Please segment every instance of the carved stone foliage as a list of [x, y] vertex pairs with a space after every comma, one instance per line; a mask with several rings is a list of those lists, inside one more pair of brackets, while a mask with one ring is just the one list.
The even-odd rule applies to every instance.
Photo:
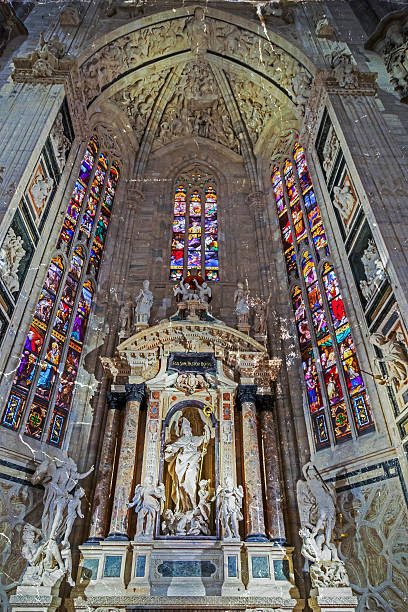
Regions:
[[113, 96], [112, 100], [126, 115], [129, 122], [135, 133], [138, 142], [140, 142], [144, 132], [155, 101], [164, 83], [169, 71], [167, 70], [159, 73], [153, 72], [147, 76], [138, 80], [130, 86], [120, 91]]
[[241, 77], [234, 71], [229, 77], [230, 84], [234, 92], [241, 114], [243, 120], [247, 128], [253, 144], [257, 144], [256, 143], [268, 121], [274, 116], [277, 109], [276, 101], [271, 90], [265, 85], [261, 86], [250, 79]]
[[368, 610], [403, 611], [406, 607], [405, 595], [408, 591], [407, 574], [408, 544], [408, 534], [406, 528], [408, 516], [402, 492], [396, 478], [392, 478], [341, 493], [338, 497], [338, 506], [343, 518], [342, 533], [346, 536], [341, 539], [340, 548], [340, 555], [345, 561], [347, 571], [353, 591], [359, 597], [358, 612]]
[[373, 239], [370, 239], [366, 248], [361, 257], [361, 261], [364, 267], [364, 271], [366, 276], [366, 280], [360, 280], [360, 288], [366, 300], [370, 300], [374, 295], [386, 277], [385, 270]]
[[20, 263], [26, 252], [23, 246], [24, 242], [22, 238], [16, 234], [14, 230], [10, 226], [0, 251], [0, 277], [11, 293], [17, 292], [20, 288], [19, 277], [18, 275]]
[[387, 71], [390, 76], [391, 83], [403, 103], [408, 103], [408, 8], [390, 13], [381, 20], [376, 30], [368, 40], [365, 45], [366, 49], [371, 49], [383, 56]]
[[233, 130], [230, 117], [224, 101], [209, 64], [202, 61], [197, 61], [186, 64], [175, 91], [167, 106], [162, 118], [153, 148], [159, 148], [183, 136], [200, 137], [207, 138], [223, 145], [238, 153], [240, 152], [240, 143]]

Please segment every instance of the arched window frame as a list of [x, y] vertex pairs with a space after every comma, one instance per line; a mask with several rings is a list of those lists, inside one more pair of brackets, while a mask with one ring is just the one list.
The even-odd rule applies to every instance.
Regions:
[[[348, 387], [336, 335], [331, 315], [323, 278], [324, 267], [326, 263], [333, 267], [339, 285], [339, 280], [335, 265], [331, 258], [323, 221], [321, 220], [323, 236], [316, 240], [320, 248], [316, 246], [308, 216], [313, 210], [315, 205], [320, 208], [312, 185], [306, 191], [313, 191], [316, 202], [307, 209], [304, 194], [305, 189], [302, 189], [292, 148], [290, 154], [279, 166], [284, 206], [280, 208], [281, 218], [275, 201], [275, 206], [279, 219], [286, 266], [290, 287], [290, 298], [293, 304], [292, 297], [295, 286], [300, 286], [305, 307], [306, 319], [311, 336], [311, 340], [307, 347], [302, 348], [298, 331], [299, 346], [303, 364], [303, 354], [310, 349], [315, 360], [320, 390], [323, 401], [323, 409], [313, 414], [310, 408], [308, 417], [312, 424], [313, 438], [316, 450], [334, 446], [340, 442], [352, 439], [375, 429], [366, 393], [366, 386], [363, 381], [365, 398], [368, 408], [369, 421], [366, 427], [359, 427], [357, 419], [357, 408], [353, 407], [352, 399], [349, 394]], [[328, 330], [325, 336], [329, 334], [332, 342], [337, 370], [343, 397], [337, 404], [330, 406], [319, 350], [319, 343], [313, 322], [306, 284], [303, 273], [302, 263], [305, 251], [310, 252], [315, 266], [317, 284], [321, 297], [323, 310], [327, 323]], [[294, 207], [286, 183], [284, 172], [288, 162], [292, 165], [293, 181], [296, 189], [305, 232], [298, 232], [297, 238], [293, 212]], [[284, 243], [283, 226], [280, 219], [286, 216], [289, 222], [295, 260], [295, 266], [289, 252], [288, 242]], [[342, 428], [338, 426], [336, 436], [336, 419], [341, 416], [336, 411], [344, 400], [346, 419]], [[327, 440], [323, 441], [319, 439], [318, 430], [323, 421], [327, 432]], [[345, 432], [348, 421], [350, 431]], [[346, 313], [347, 323], [350, 329], [350, 323]], [[305, 164], [308, 169], [305, 155]]]
[[[176, 282], [189, 274], [198, 274], [208, 281], [212, 282], [219, 281], [220, 262], [219, 249], [219, 196], [217, 180], [213, 174], [197, 165], [190, 169], [184, 170], [178, 174], [173, 184], [172, 195], [172, 222], [170, 245], [170, 266], [169, 281]], [[189, 238], [189, 226], [190, 214], [190, 207], [191, 197], [194, 192], [198, 192], [201, 204], [200, 244], [201, 248], [201, 266], [188, 266]], [[212, 233], [216, 238], [218, 267], [206, 265], [206, 235], [211, 236], [211, 232], [206, 232], [206, 220], [212, 221], [206, 214], [207, 192], [211, 187], [214, 191], [216, 207], [215, 219], [216, 223], [216, 231]], [[174, 226], [177, 216], [183, 216], [175, 214], [175, 204], [177, 193], [181, 188], [185, 188], [185, 209], [184, 218], [185, 224], [183, 232], [174, 232]], [[175, 241], [180, 239], [184, 241], [183, 250], [183, 266], [174, 266], [173, 253], [177, 250], [174, 248]]]
[[[61, 447], [73, 409], [75, 398], [75, 386], [81, 362], [94, 300], [97, 281], [107, 234], [112, 213], [112, 209], [119, 182], [120, 172], [120, 162], [102, 149], [96, 136], [92, 136], [87, 145], [81, 158], [80, 166], [67, 206], [63, 224], [57, 242], [57, 246], [52, 255], [43, 282], [43, 289], [53, 259], [60, 257], [63, 263], [63, 269], [45, 330], [41, 348], [34, 366], [34, 374], [25, 399], [23, 411], [19, 418], [17, 427], [8, 426], [5, 422], [8, 404], [16, 386], [14, 379], [2, 417], [1, 424], [11, 430], [20, 432], [43, 443]], [[29, 418], [33, 407], [33, 403], [38, 394], [37, 387], [41, 369], [46, 362], [46, 354], [49, 349], [51, 337], [55, 337], [55, 330], [57, 311], [60, 305], [70, 270], [70, 264], [77, 249], [82, 249], [84, 259], [77, 281], [76, 291], [68, 317], [69, 322], [65, 332], [58, 363], [54, 369], [54, 374], [48, 399], [44, 399], [45, 416], [39, 436], [32, 436], [27, 431]], [[83, 340], [78, 342], [78, 364], [72, 384], [72, 393], [65, 409], [56, 406], [56, 400], [71, 344], [73, 329], [77, 318], [83, 322]], [[84, 160], [91, 147], [92, 142], [97, 143], [93, 156], [94, 160], [88, 178], [75, 222], [69, 216], [74, 193], [83, 169]], [[84, 287], [88, 283], [92, 290], [88, 313], [80, 318], [78, 308], [84, 293]], [[94, 184], [99, 161], [103, 158], [107, 161], [102, 180]], [[60, 433], [52, 440], [50, 436], [58, 410], [61, 417]], [[84, 225], [85, 217], [92, 196], [95, 204], [90, 225]], [[67, 220], [71, 222], [72, 236], [64, 232]], [[31, 327], [43, 291], [42, 290], [30, 322]], [[99, 248], [99, 257], [95, 254]], [[20, 359], [17, 371], [21, 363]]]

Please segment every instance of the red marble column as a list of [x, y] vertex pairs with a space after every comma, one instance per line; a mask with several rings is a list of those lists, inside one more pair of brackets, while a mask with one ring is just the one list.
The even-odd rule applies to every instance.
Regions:
[[93, 499], [93, 507], [90, 531], [87, 543], [96, 543], [104, 539], [109, 509], [110, 489], [112, 478], [115, 449], [119, 426], [120, 411], [124, 404], [125, 398], [125, 393], [107, 393], [107, 399], [108, 411], [106, 421], [102, 447], [96, 479], [96, 484]]
[[284, 545], [286, 541], [285, 534], [285, 528], [283, 518], [283, 502], [280, 475], [280, 460], [278, 442], [276, 434], [275, 423], [273, 411], [274, 403], [273, 395], [262, 395], [257, 397], [258, 415], [263, 445], [263, 456], [265, 479], [266, 505], [265, 506], [267, 535], [277, 546]]
[[269, 541], [265, 534], [265, 527], [261, 473], [261, 466], [258, 439], [257, 419], [255, 402], [256, 392], [256, 385], [241, 385], [238, 389], [237, 394], [242, 410], [242, 432], [243, 454], [243, 467], [245, 487], [245, 507], [246, 541]]
[[128, 540], [127, 530], [128, 526], [128, 518], [129, 510], [128, 506], [131, 496], [137, 450], [137, 443], [140, 405], [145, 393], [144, 384], [128, 384], [125, 386], [126, 392], [126, 409], [123, 427], [121, 445], [119, 455], [118, 466], [112, 510], [109, 535], [107, 540]]

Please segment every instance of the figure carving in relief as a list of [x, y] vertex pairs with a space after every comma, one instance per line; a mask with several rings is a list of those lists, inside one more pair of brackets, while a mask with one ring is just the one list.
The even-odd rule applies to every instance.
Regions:
[[302, 470], [305, 480], [299, 480], [297, 484], [297, 496], [301, 525], [299, 533], [302, 539], [302, 553], [305, 558], [313, 562], [328, 561], [338, 561], [337, 551], [332, 539], [336, 516], [335, 503], [335, 489], [332, 484], [324, 482], [314, 465], [310, 462], [304, 466]]
[[334, 186], [334, 198], [333, 203], [335, 207], [339, 209], [342, 218], [347, 225], [349, 219], [354, 207], [356, 200], [350, 185], [347, 183], [342, 187]]
[[183, 514], [195, 508], [197, 504], [197, 487], [201, 460], [206, 451], [206, 448], [211, 435], [209, 427], [206, 423], [204, 426], [204, 434], [201, 436], [193, 436], [191, 425], [187, 418], [182, 417], [181, 430], [181, 436], [172, 443], [165, 446], [165, 459], [169, 464], [168, 469], [172, 479], [172, 491], [171, 496], [175, 504], [175, 512], [182, 512]]
[[326, 142], [323, 149], [323, 168], [326, 174], [330, 171], [335, 161], [336, 156], [340, 147], [340, 143], [334, 130], [333, 126], [331, 126], [328, 133], [327, 137]]
[[205, 13], [202, 7], [197, 7], [194, 12], [194, 16], [186, 20], [185, 28], [184, 28], [190, 42], [191, 50], [197, 55], [202, 55], [206, 53], [208, 47], [209, 25], [205, 18]]
[[201, 391], [208, 388], [208, 384], [203, 375], [199, 374], [189, 373], [182, 373], [178, 375], [175, 385], [177, 388], [189, 394]]
[[254, 334], [264, 336], [267, 334], [267, 320], [268, 316], [269, 304], [271, 299], [271, 295], [269, 295], [267, 300], [265, 301], [260, 298], [256, 298], [254, 305]]
[[144, 485], [140, 484], [136, 486], [134, 496], [132, 501], [129, 505], [129, 509], [133, 507], [138, 516], [137, 518], [136, 537], [151, 537], [153, 534], [154, 520], [157, 512], [160, 512], [161, 502], [165, 500], [165, 493], [164, 484], [160, 483], [156, 486], [154, 483], [152, 474], [148, 474], [144, 481]]
[[361, 260], [367, 280], [361, 280], [359, 284], [364, 297], [368, 300], [374, 295], [384, 279], [385, 279], [385, 270], [373, 239], [370, 239], [366, 248], [362, 255]]
[[133, 304], [128, 293], [127, 292], [125, 301], [123, 305], [121, 306], [119, 314], [120, 336], [124, 338], [129, 336], [133, 327]]
[[244, 291], [243, 283], [238, 282], [236, 292], [235, 290], [234, 296], [235, 312], [237, 316], [239, 326], [240, 325], [248, 325], [249, 307], [247, 301], [247, 292]]
[[10, 226], [0, 251], [0, 277], [12, 294], [18, 291], [20, 287], [18, 274], [20, 263], [26, 252], [23, 246], [24, 243], [22, 237], [18, 236]]
[[375, 376], [381, 384], [389, 384], [394, 381], [398, 389], [407, 382], [408, 376], [408, 355], [406, 346], [402, 334], [394, 335], [389, 338], [379, 332], [371, 335], [370, 339], [371, 343], [380, 348], [383, 356], [377, 360], [385, 363], [388, 371], [388, 376]]
[[295, 98], [297, 106], [297, 114], [302, 117], [304, 114], [310, 93], [311, 79], [310, 75], [304, 69], [300, 69], [295, 75], [292, 80], [292, 88]]
[[[65, 136], [62, 118], [62, 116], [59, 112], [50, 133], [50, 137], [52, 142], [54, 146], [54, 150], [57, 161], [60, 171], [62, 171], [65, 165], [66, 159], [66, 154], [70, 147], [70, 140]], [[52, 183], [51, 188], [52, 190]]]
[[[45, 207], [49, 197], [53, 189], [54, 181], [51, 177], [44, 176], [39, 172], [35, 178], [35, 182], [31, 185], [30, 190], [35, 206], [37, 210], [37, 214], [39, 217], [42, 213]], [[65, 159], [64, 162], [65, 165]]]
[[239, 522], [244, 518], [241, 511], [243, 496], [244, 495], [242, 486], [234, 487], [232, 476], [227, 476], [225, 479], [225, 486], [218, 486], [216, 494], [217, 505], [223, 528], [224, 534], [224, 539], [239, 539]]
[[143, 281], [143, 286], [135, 300], [135, 323], [147, 323], [150, 317], [150, 313], [153, 302], [153, 295], [149, 288], [149, 280]]

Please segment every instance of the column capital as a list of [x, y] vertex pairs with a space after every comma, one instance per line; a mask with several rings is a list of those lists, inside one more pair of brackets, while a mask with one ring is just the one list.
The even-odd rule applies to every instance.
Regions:
[[255, 403], [256, 398], [257, 386], [255, 385], [239, 385], [237, 389], [237, 397], [241, 404], [248, 403]]
[[122, 410], [125, 406], [126, 398], [125, 393], [121, 392], [107, 392], [106, 396], [107, 398], [107, 404], [108, 410]]
[[146, 393], [145, 384], [143, 383], [138, 384], [135, 383], [131, 384], [125, 384], [125, 390], [126, 402], [135, 401], [141, 403]]

